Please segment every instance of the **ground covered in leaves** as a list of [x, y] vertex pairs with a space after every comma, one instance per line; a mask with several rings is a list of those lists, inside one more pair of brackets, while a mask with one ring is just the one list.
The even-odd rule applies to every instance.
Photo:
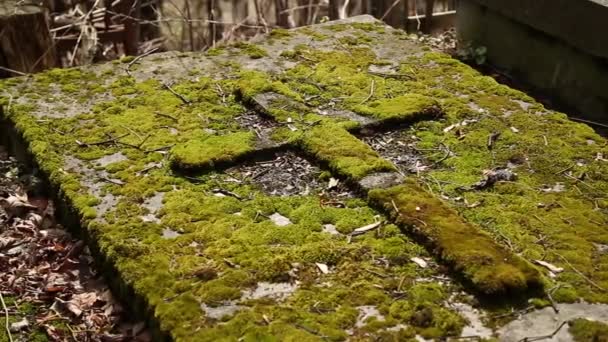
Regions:
[[93, 266], [93, 260], [88, 249], [81, 240], [75, 239], [55, 221], [53, 202], [46, 197], [40, 181], [29, 173], [0, 146], [0, 294], [3, 299], [0, 335], [0, 341], [33, 341], [37, 342], [52, 341], [149, 341], [143, 323], [138, 324], [125, 319], [122, 307], [115, 299]]
[[[55, 70], [31, 77], [6, 81], [2, 86], [4, 112], [64, 201], [71, 205], [94, 249], [118, 272], [117, 295], [128, 298], [135, 292], [134, 309], [153, 317], [155, 338], [168, 335], [177, 341], [287, 339], [320, 340], [398, 340], [468, 336], [491, 337], [493, 328], [536, 308], [581, 301], [608, 303], [608, 221], [606, 141], [586, 126], [570, 122], [565, 115], [548, 110], [524, 94], [501, 85], [457, 61], [414, 42], [405, 34], [368, 20], [287, 31], [277, 30], [257, 45], [241, 43], [200, 54], [162, 54], [83, 69]], [[494, 294], [494, 306], [480, 304], [478, 293]], [[509, 290], [523, 291], [524, 301], [515, 301]]]

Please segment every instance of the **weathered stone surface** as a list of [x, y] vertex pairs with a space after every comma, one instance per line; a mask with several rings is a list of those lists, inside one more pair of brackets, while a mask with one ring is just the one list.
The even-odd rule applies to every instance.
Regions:
[[[558, 303], [580, 299], [608, 303], [608, 256], [595, 246], [608, 244], [606, 141], [586, 126], [570, 122], [563, 114], [548, 111], [528, 96], [501, 85], [453, 59], [415, 44], [405, 34], [365, 17], [288, 31], [278, 30], [255, 43], [216, 48], [205, 54], [168, 53], [81, 69], [56, 70], [26, 78], [8, 80], [1, 84], [4, 122], [22, 136], [34, 158], [75, 214], [95, 249], [116, 273], [111, 276], [121, 297], [132, 299], [132, 293], [162, 333], [178, 341], [332, 339], [410, 338], [458, 336], [467, 331], [459, 292], [507, 295], [526, 293], [539, 306], [547, 304], [539, 287], [559, 285], [551, 294]], [[481, 190], [469, 189], [498, 167], [509, 168], [517, 177]], [[391, 142], [377, 142], [395, 150], [377, 149], [365, 139], [375, 130], [390, 131]], [[553, 278], [527, 261], [539, 259], [567, 269]], [[417, 155], [411, 174], [399, 174], [397, 154]], [[415, 257], [426, 261], [426, 269], [410, 261]], [[268, 186], [273, 177], [287, 189]]]

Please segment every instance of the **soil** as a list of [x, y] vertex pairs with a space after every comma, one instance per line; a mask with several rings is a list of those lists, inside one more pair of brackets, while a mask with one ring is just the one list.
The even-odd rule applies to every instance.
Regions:
[[407, 130], [397, 130], [388, 132], [374, 133], [360, 138], [369, 145], [384, 158], [394, 163], [403, 174], [413, 173], [417, 174], [425, 171], [432, 167], [432, 163], [425, 160], [417, 151], [415, 137], [407, 135]]
[[289, 152], [278, 153], [273, 159], [265, 161], [248, 163], [226, 170], [226, 173], [235, 178], [253, 184], [258, 187], [267, 194], [275, 196], [283, 196], [306, 195], [314, 193], [322, 193], [324, 196], [333, 200], [338, 200], [355, 197], [355, 194], [344, 184], [337, 180], [327, 179], [323, 178], [323, 172], [320, 168], [301, 156], [293, 152]]

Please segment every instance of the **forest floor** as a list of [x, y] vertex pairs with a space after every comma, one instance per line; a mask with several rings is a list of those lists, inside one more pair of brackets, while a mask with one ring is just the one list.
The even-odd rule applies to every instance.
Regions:
[[122, 341], [146, 341], [150, 339], [143, 323], [130, 321], [122, 307], [114, 298], [105, 281], [99, 276], [89, 250], [82, 241], [72, 236], [55, 219], [53, 201], [44, 195], [41, 182], [7, 153], [6, 149], [0, 145], [0, 302], [1, 316], [0, 341]]

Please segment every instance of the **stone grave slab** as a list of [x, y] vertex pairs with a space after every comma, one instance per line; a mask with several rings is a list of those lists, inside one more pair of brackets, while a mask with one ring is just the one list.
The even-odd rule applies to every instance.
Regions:
[[[495, 82], [456, 60], [411, 41], [406, 34], [365, 16], [292, 30], [277, 30], [253, 42], [218, 47], [205, 53], [164, 53], [83, 68], [56, 70], [2, 82], [2, 134], [22, 143], [58, 194], [67, 219], [79, 225], [118, 293], [136, 313], [146, 315], [159, 338], [180, 341], [253, 340], [346, 340], [440, 338], [471, 335], [489, 337], [494, 333], [480, 321], [491, 318], [488, 326], [504, 325], [521, 297], [539, 307], [575, 301], [608, 303], [608, 164], [607, 141], [585, 125], [570, 122], [564, 114], [549, 111], [526, 95]], [[478, 307], [488, 300], [496, 305]]]

